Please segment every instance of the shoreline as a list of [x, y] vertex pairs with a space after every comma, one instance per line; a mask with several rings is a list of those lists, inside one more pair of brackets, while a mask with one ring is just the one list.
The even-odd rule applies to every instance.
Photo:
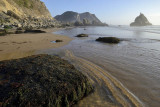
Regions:
[[[56, 48], [63, 46], [69, 43], [72, 39], [72, 38], [62, 35], [54, 34], [52, 33], [63, 29], [64, 28], [62, 28], [53, 28], [49, 29], [41, 29], [47, 32], [45, 33], [36, 33], [38, 34], [32, 33], [14, 34], [7, 35], [5, 36], [1, 36], [0, 39], [0, 61], [4, 60], [15, 59], [24, 57], [33, 55], [38, 51], [45, 49]], [[51, 41], [54, 41], [58, 39], [59, 40], [63, 40], [63, 42], [55, 43], [51, 43]]]

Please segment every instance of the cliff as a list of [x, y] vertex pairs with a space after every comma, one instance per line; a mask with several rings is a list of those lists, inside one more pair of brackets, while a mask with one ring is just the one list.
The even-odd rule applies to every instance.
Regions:
[[55, 19], [62, 22], [67, 23], [65, 22], [73, 23], [77, 21], [83, 22], [83, 19], [86, 19], [91, 23], [94, 21], [98, 23], [103, 23], [96, 17], [97, 16], [88, 12], [83, 13], [79, 13], [71, 11], [66, 11], [68, 12], [65, 12], [61, 15], [59, 15], [55, 16]]
[[58, 26], [61, 25], [53, 18], [43, 2], [42, 2], [39, 0], [0, 0], [0, 27], [9, 26], [14, 27], [31, 28], [39, 28], [46, 27], [44, 28]]
[[147, 26], [152, 25], [144, 15], [145, 14], [139, 13], [141, 14], [137, 17], [136, 18], [134, 22], [129, 25], [131, 26]]
[[29, 17], [30, 16], [38, 18], [52, 18], [51, 14], [50, 13], [46, 7], [44, 3], [39, 0], [1, 0], [0, 3], [0, 13], [5, 12], [3, 13], [7, 13], [8, 9], [9, 10], [13, 12], [21, 18]]

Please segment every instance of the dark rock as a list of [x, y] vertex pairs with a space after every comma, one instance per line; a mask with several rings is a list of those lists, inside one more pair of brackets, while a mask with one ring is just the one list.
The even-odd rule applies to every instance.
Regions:
[[47, 33], [45, 31], [39, 30], [25, 30], [24, 33]]
[[134, 22], [129, 25], [131, 26], [147, 26], [152, 25], [144, 15], [145, 14], [139, 13], [141, 14], [137, 17], [136, 18]]
[[88, 35], [86, 34], [79, 34], [75, 37], [88, 37]]
[[54, 42], [63, 42], [63, 40], [57, 40]]
[[3, 107], [52, 107], [50, 106], [57, 107], [67, 107], [72, 105], [90, 93], [93, 89], [86, 76], [85, 76], [80, 72], [74, 68], [75, 67], [67, 62], [67, 61], [60, 58], [56, 56], [44, 55], [34, 55], [36, 56], [32, 56], [24, 58], [13, 60], [4, 61], [0, 61], [0, 94], [1, 92], [0, 99], [0, 106]]
[[97, 39], [95, 40], [98, 41], [108, 43], [112, 43], [116, 44], [120, 42], [120, 39], [119, 39], [115, 37], [100, 37]]
[[7, 29], [12, 29], [12, 26], [10, 25], [4, 25], [4, 28]]

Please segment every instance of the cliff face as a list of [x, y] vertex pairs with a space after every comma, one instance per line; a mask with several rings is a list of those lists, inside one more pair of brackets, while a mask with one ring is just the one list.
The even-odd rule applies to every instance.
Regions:
[[55, 20], [51, 15], [47, 8], [46, 7], [44, 3], [39, 0], [0, 0], [0, 27], [4, 28], [4, 26], [16, 27], [29, 28], [44, 28], [51, 27], [60, 26], [60, 23]]
[[152, 25], [144, 15], [145, 14], [139, 13], [141, 14], [137, 17], [136, 18], [134, 22], [129, 25], [131, 26], [147, 26]]
[[29, 17], [30, 16], [38, 18], [52, 18], [51, 14], [49, 12], [44, 3], [39, 0], [0, 0], [0, 13], [7, 13], [8, 9], [9, 10], [13, 12], [18, 16], [21, 18]]
[[76, 12], [68, 11], [66, 12], [61, 15], [56, 16], [55, 19], [62, 22], [68, 22], [73, 23], [77, 21], [83, 22], [83, 19], [86, 19], [91, 23], [94, 21], [98, 23], [102, 23], [101, 22], [95, 15], [88, 12], [82, 13], [81, 14]]

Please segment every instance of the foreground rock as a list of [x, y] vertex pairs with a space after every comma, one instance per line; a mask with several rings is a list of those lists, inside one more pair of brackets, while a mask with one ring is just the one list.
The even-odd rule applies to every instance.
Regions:
[[152, 25], [144, 15], [145, 14], [139, 13], [141, 14], [137, 17], [136, 18], [134, 22], [129, 25], [131, 26], [147, 26]]
[[86, 34], [79, 34], [75, 37], [88, 37], [88, 35]]
[[66, 61], [56, 56], [44, 55], [34, 55], [36, 56], [32, 56], [15, 60], [3, 61], [0, 62], [0, 94], [1, 92], [0, 99], [0, 106], [7, 107], [11, 106], [20, 107], [27, 107], [25, 106], [32, 107], [43, 107], [41, 106], [48, 107], [53, 106], [58, 107], [62, 107], [66, 106], [67, 107], [72, 105], [90, 93], [93, 89], [88, 80], [86, 76], [85, 76], [80, 72], [75, 69], [73, 65], [70, 64]]
[[98, 41], [108, 43], [112, 43], [116, 44], [120, 42], [120, 39], [119, 39], [115, 37], [100, 37], [97, 39], [95, 40]]

